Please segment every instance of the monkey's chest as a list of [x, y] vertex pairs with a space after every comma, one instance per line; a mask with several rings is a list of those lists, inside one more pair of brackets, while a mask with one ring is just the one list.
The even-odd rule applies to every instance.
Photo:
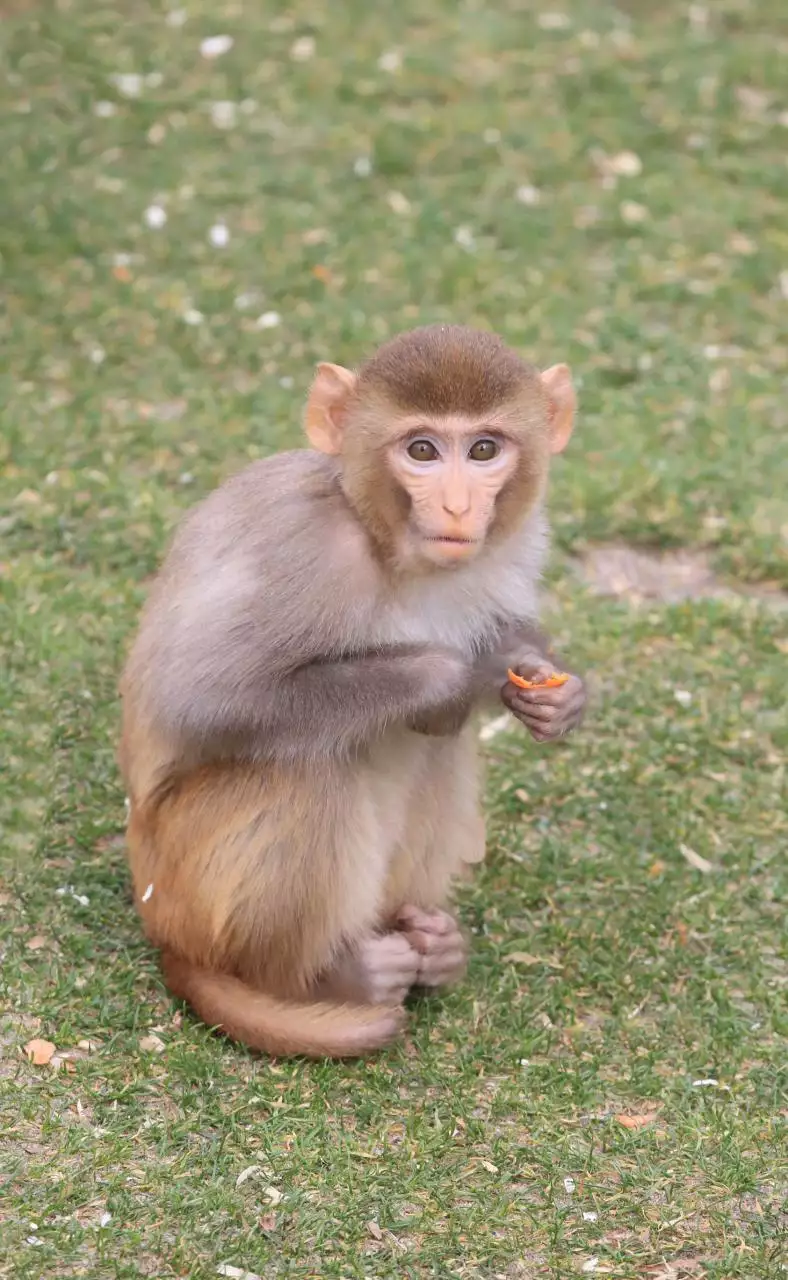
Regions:
[[536, 617], [537, 609], [533, 576], [520, 564], [490, 564], [410, 583], [375, 612], [370, 640], [378, 644], [418, 643], [444, 645], [470, 654], [482, 652], [494, 639], [504, 621], [511, 618]]

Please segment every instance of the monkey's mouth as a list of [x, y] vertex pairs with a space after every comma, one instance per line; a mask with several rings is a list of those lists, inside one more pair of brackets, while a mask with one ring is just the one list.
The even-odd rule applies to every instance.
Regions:
[[447, 534], [428, 537], [426, 541], [453, 546], [473, 546], [477, 544], [477, 539], [448, 536]]

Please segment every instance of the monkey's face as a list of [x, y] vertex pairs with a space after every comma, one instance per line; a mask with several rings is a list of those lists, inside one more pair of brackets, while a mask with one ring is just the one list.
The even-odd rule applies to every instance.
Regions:
[[391, 475], [408, 498], [408, 518], [401, 530], [399, 555], [407, 561], [420, 560], [440, 567], [470, 561], [480, 553], [495, 526], [499, 499], [520, 470], [521, 450], [518, 441], [505, 431], [505, 424], [492, 415], [480, 421], [461, 415], [428, 417], [423, 415], [400, 421], [400, 433], [387, 450], [387, 462]]
[[556, 364], [544, 372], [526, 364], [495, 335], [440, 324], [401, 335], [380, 348], [357, 375], [337, 364], [319, 364], [306, 407], [306, 429], [311, 446], [338, 459], [343, 491], [383, 557], [404, 567], [419, 564], [443, 568], [473, 560], [486, 545], [515, 529], [542, 497], [551, 454], [561, 452], [571, 435], [575, 398], [568, 367]]

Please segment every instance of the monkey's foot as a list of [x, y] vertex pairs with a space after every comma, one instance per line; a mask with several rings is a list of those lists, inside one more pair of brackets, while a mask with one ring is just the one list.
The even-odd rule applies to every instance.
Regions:
[[453, 984], [462, 977], [467, 965], [467, 948], [465, 940], [453, 916], [441, 910], [426, 911], [408, 904], [398, 912], [397, 921], [400, 932], [420, 958], [416, 985], [429, 988]]
[[364, 939], [354, 951], [345, 955], [322, 985], [323, 990], [334, 997], [359, 1003], [381, 1005], [401, 1005], [412, 986], [417, 982], [421, 958], [402, 932], [392, 932]]

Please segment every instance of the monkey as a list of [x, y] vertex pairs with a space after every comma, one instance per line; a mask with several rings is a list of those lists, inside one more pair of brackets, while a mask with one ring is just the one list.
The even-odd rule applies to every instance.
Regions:
[[507, 669], [540, 680], [553, 666], [539, 628], [537, 588], [549, 542], [545, 501], [550, 457], [564, 450], [573, 429], [575, 396], [569, 368], [559, 363], [540, 373], [494, 333], [438, 324], [397, 335], [382, 345], [356, 372], [324, 361], [316, 367], [303, 419], [308, 446], [257, 460], [211, 493], [183, 518], [150, 593], [121, 677], [122, 724], [118, 758], [128, 797], [127, 845], [136, 904], [148, 939], [160, 951], [165, 985], [206, 1023], [232, 1039], [275, 1056], [356, 1057], [381, 1049], [400, 1034], [411, 988], [433, 989], [459, 981], [466, 967], [467, 944], [451, 908], [454, 885], [485, 855], [476, 710], [502, 702], [540, 743], [559, 737], [581, 722], [585, 687], [577, 674], [558, 688], [522, 690], [508, 680]]

